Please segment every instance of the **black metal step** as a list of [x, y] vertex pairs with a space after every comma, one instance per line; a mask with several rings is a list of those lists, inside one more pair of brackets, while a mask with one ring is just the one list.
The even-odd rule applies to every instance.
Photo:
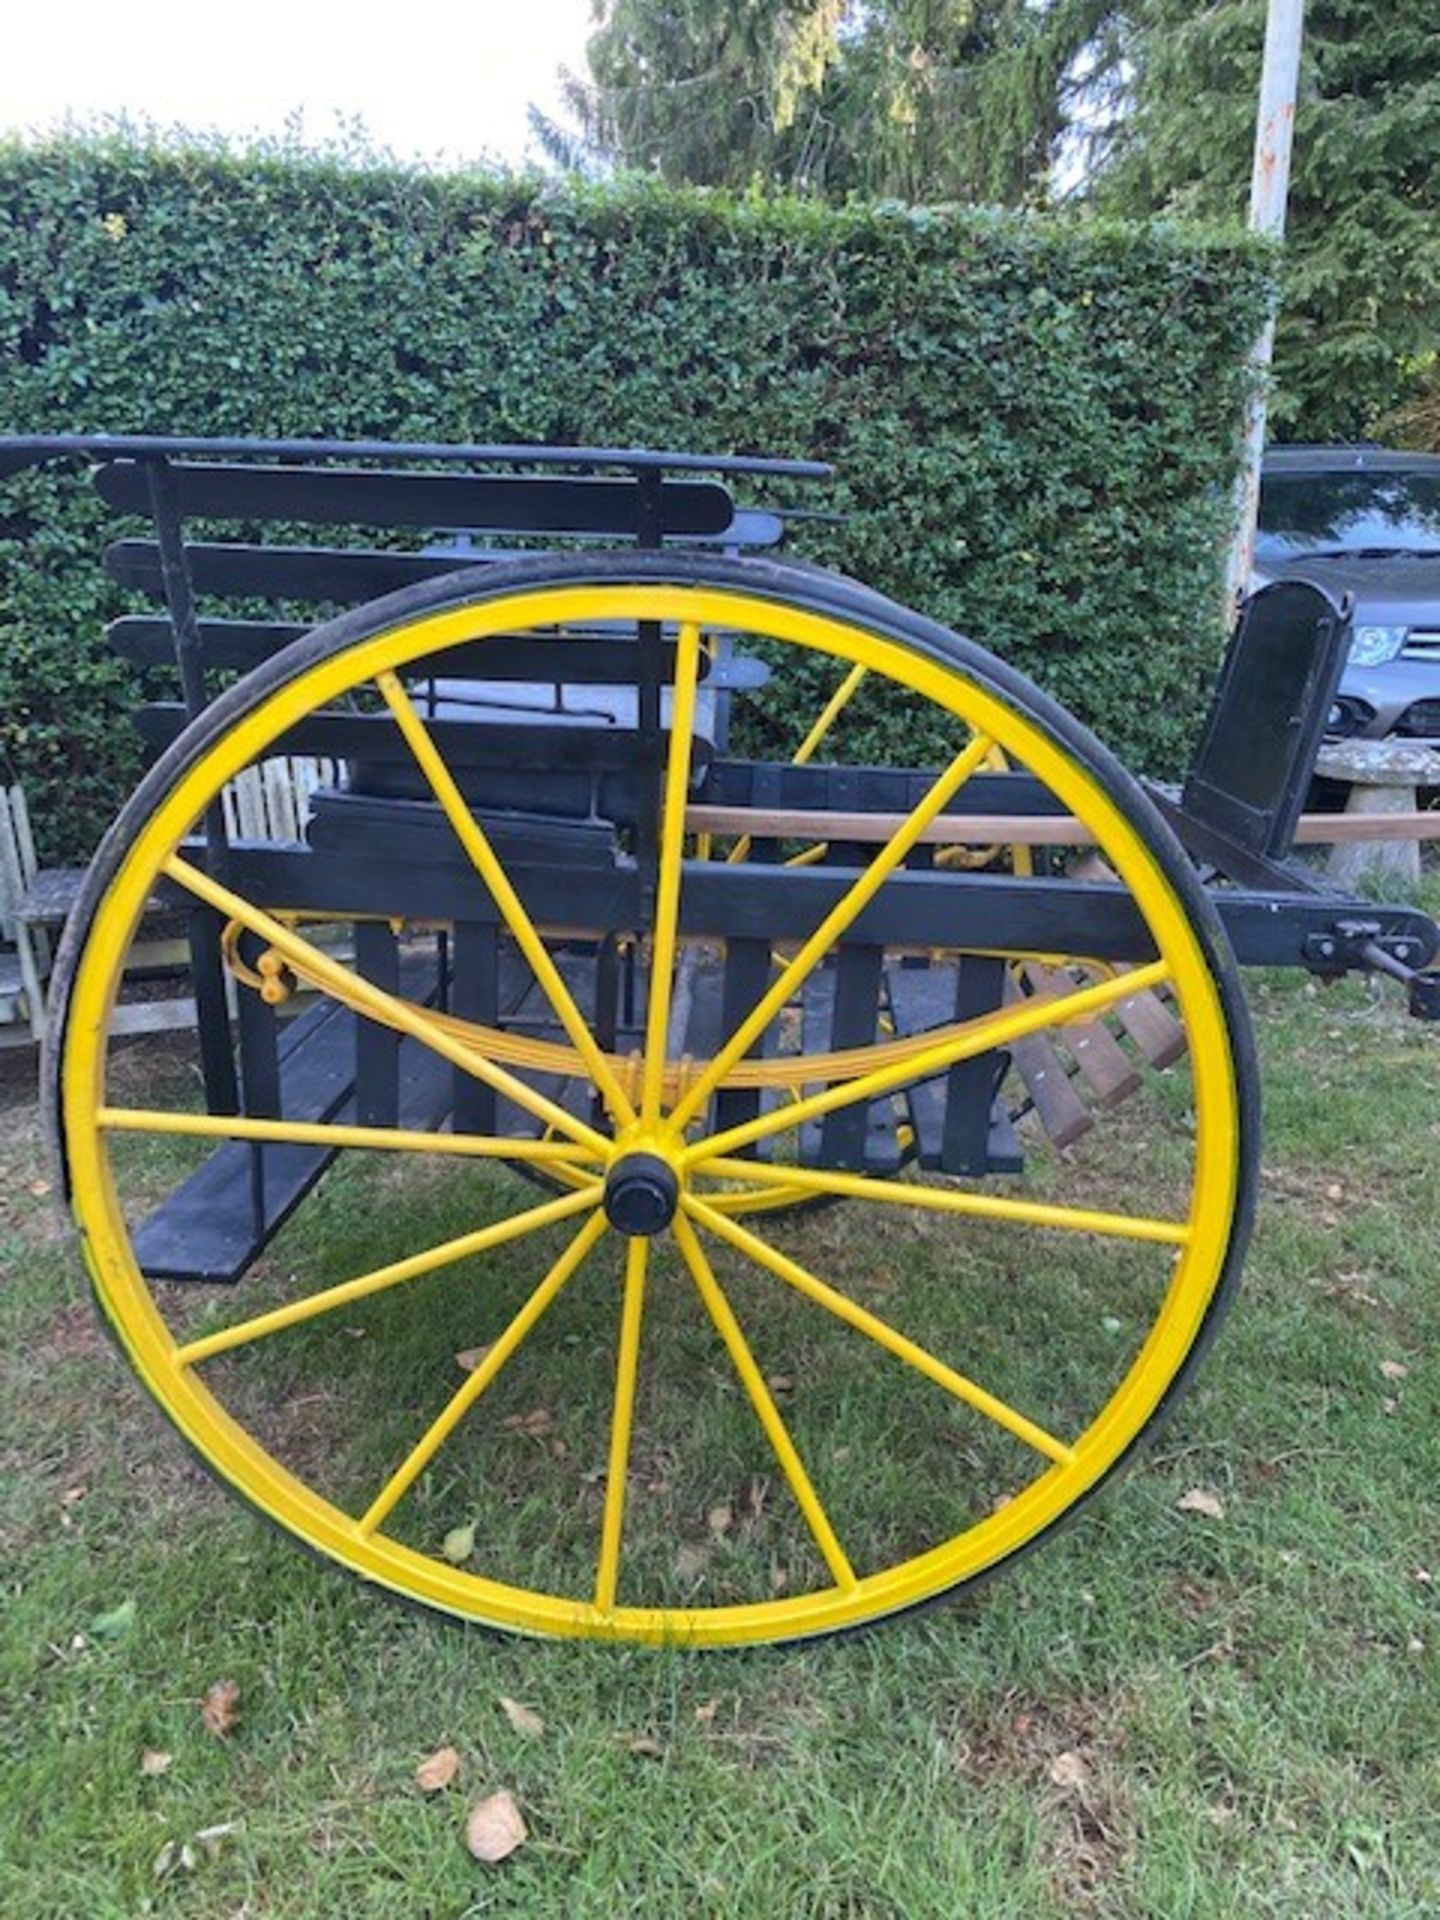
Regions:
[[[148, 1278], [226, 1284], [237, 1281], [314, 1185], [335, 1154], [330, 1147], [229, 1141], [216, 1148], [147, 1218], [133, 1237], [137, 1261]], [[279, 1041], [281, 1111], [286, 1118], [303, 1122], [352, 1123], [356, 1116], [357, 1017], [327, 999], [282, 1026]], [[430, 1130], [443, 1124], [451, 1105], [450, 1064], [417, 1041], [405, 1037], [399, 1044], [399, 1127]], [[406, 963], [400, 989], [410, 998], [434, 999], [434, 963]]]

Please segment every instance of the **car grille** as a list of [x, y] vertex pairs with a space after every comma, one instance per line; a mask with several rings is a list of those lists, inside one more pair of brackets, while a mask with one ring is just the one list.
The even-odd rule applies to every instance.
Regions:
[[1440, 629], [1412, 629], [1401, 652], [1402, 658], [1440, 662]]
[[1440, 697], [1413, 703], [1400, 717], [1393, 730], [1395, 735], [1410, 738], [1440, 738]]

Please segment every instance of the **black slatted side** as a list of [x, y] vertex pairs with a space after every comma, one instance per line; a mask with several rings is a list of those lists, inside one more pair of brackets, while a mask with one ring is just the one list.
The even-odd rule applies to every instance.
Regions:
[[[496, 476], [446, 472], [172, 463], [178, 512], [185, 518], [292, 521], [305, 524], [477, 529], [506, 535], [573, 534], [635, 539], [641, 530], [640, 485], [626, 477], [527, 475]], [[726, 488], [712, 481], [666, 480], [658, 483], [661, 536], [718, 537], [733, 521], [733, 503]], [[117, 461], [96, 471], [95, 485], [108, 504], [123, 512], [149, 513], [150, 498], [145, 465], [135, 461]]]

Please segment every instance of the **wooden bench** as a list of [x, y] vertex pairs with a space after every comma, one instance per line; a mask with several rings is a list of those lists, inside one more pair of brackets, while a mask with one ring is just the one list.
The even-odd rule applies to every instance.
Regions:
[[[0, 929], [7, 947], [0, 955], [0, 1045], [35, 1044], [43, 1037], [46, 986], [58, 937], [80, 893], [86, 876], [84, 867], [39, 867], [25, 794], [19, 784], [0, 790]], [[336, 780], [335, 763], [312, 756], [276, 756], [243, 770], [221, 792], [227, 832], [233, 840], [269, 844], [291, 844], [303, 840], [314, 792]], [[189, 949], [172, 909], [159, 900], [152, 901], [144, 936], [132, 947], [128, 973], [174, 973], [189, 962]], [[113, 1030], [124, 1033], [158, 1032], [193, 1025], [197, 1016], [193, 994], [130, 1000], [117, 1008]]]
[[1365, 819], [1384, 833], [1383, 821], [1393, 821], [1396, 836], [1336, 843], [1330, 856], [1329, 872], [1337, 884], [1350, 889], [1368, 878], [1397, 880], [1413, 891], [1420, 883], [1419, 839], [1406, 829], [1417, 811], [1417, 789], [1440, 786], [1440, 754], [1411, 743], [1393, 740], [1345, 740], [1324, 745], [1317, 754], [1316, 774], [1349, 786], [1345, 817]]

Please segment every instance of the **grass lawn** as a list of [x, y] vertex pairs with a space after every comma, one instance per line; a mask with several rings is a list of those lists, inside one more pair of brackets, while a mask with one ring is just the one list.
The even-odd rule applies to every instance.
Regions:
[[[0, 1913], [8, 1920], [187, 1914], [266, 1920], [484, 1915], [833, 1920], [1103, 1915], [1178, 1920], [1440, 1914], [1440, 1372], [1440, 1034], [1406, 1020], [1398, 993], [1348, 985], [1324, 992], [1291, 977], [1252, 981], [1268, 1102], [1261, 1220], [1238, 1304], [1196, 1385], [1146, 1461], [1020, 1567], [955, 1605], [847, 1639], [793, 1650], [703, 1654], [529, 1644], [465, 1630], [384, 1602], [301, 1554], [222, 1495], [186, 1457], [99, 1333], [47, 1189], [50, 1172], [22, 1062], [8, 1059], [0, 1120], [0, 1474]], [[504, 1787], [521, 1807], [530, 1838], [502, 1867], [478, 1865], [462, 1844], [469, 1805]], [[333, 1234], [342, 1272], [370, 1229], [347, 1219], [343, 1191], [307, 1232]], [[198, 1702], [221, 1679], [238, 1686], [238, 1719], [224, 1738], [205, 1729]], [[1040, 1271], [1010, 1317], [1043, 1353], [1049, 1297]], [[461, 1755], [455, 1783], [427, 1797], [413, 1783], [417, 1763], [446, 1744]], [[324, 1454], [326, 1406], [297, 1369], [294, 1406], [315, 1453]], [[789, 1228], [795, 1248], [818, 1236], [843, 1261], [837, 1214]], [[531, 1708], [544, 1730], [516, 1729], [501, 1697]], [[1176, 1505], [1197, 1487], [1217, 1497], [1218, 1515]], [[397, 1216], [441, 1201], [396, 1187]], [[855, 1443], [876, 1440], [857, 1386]]]

